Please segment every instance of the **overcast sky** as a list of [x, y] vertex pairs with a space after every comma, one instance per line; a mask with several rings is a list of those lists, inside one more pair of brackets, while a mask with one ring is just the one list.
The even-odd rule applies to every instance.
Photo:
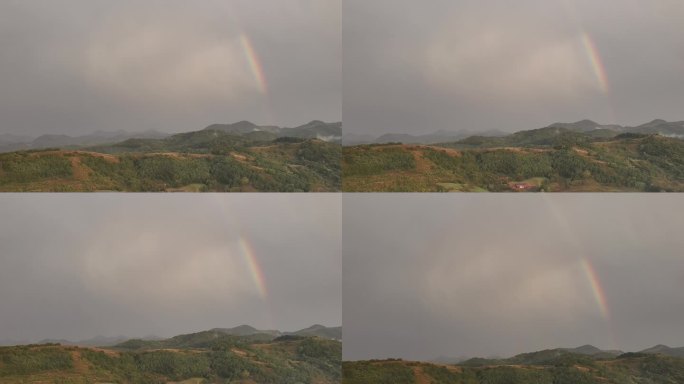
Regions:
[[440, 357], [507, 356], [543, 349], [591, 344], [604, 349], [641, 350], [659, 343], [684, 347], [684, 335], [681, 330], [684, 319], [684, 264], [682, 259], [684, 218], [679, 212], [684, 208], [684, 196], [632, 194], [591, 195], [462, 195], [458, 197], [426, 194], [401, 195], [374, 194], [343, 196], [343, 266], [344, 358], [348, 360], [396, 357], [425, 360]]
[[[37, 135], [47, 133], [81, 134], [101, 130], [141, 131], [151, 129], [167, 132], [198, 130], [212, 123], [248, 120], [261, 124], [296, 126], [312, 120], [339, 121], [341, 117], [341, 0], [148, 0], [143, 2], [134, 0], [3, 0], [0, 7], [0, 133]], [[263, 78], [259, 75], [252, 63], [261, 63]], [[254, 56], [250, 56], [242, 37], [248, 41]]]
[[[98, 194], [94, 195], [0, 195], [0, 340], [37, 341], [46, 338], [86, 339], [97, 335], [139, 337], [149, 335], [170, 336], [215, 328], [248, 324], [261, 329], [297, 330], [316, 324], [341, 326], [341, 196], [284, 194], [268, 195], [130, 195]], [[245, 249], [251, 247], [261, 267], [264, 284], [254, 278]], [[251, 246], [241, 246], [241, 239]]]
[[572, 122], [588, 118], [604, 124], [613, 123], [636, 125], [658, 118], [677, 121], [684, 120], [681, 107], [684, 101], [684, 2], [677, 0], [517, 0], [435, 0], [427, 2], [408, 0], [348, 0], [343, 3], [343, 78], [345, 132], [379, 134], [389, 132], [420, 134], [439, 130], [496, 130], [513, 131], [543, 127], [555, 122]]

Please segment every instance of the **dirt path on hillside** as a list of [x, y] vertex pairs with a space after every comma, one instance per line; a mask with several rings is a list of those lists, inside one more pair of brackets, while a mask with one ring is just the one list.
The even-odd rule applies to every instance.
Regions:
[[413, 156], [416, 163], [415, 171], [420, 173], [424, 173], [428, 172], [432, 170], [434, 164], [430, 160], [423, 158], [423, 152], [418, 150], [411, 151]]
[[443, 152], [453, 157], [459, 157], [462, 155], [461, 151], [451, 148], [445, 147], [431, 146], [427, 146], [424, 148], [429, 148], [434, 150]]
[[430, 377], [423, 371], [422, 367], [418, 366], [413, 366], [415, 367], [412, 367], [416, 380], [415, 384], [432, 384], [432, 381]]
[[87, 155], [89, 156], [101, 158], [111, 163], [119, 163], [119, 158], [115, 155], [104, 153], [94, 152], [90, 151], [76, 150], [56, 150], [54, 151], [46, 151], [32, 152], [29, 156], [35, 157], [39, 157], [43, 155], [70, 156]]
[[77, 180], [87, 180], [91, 174], [92, 170], [86, 166], [82, 164], [80, 157], [69, 157], [72, 168], [73, 177]]
[[90, 371], [88, 363], [83, 360], [81, 355], [79, 351], [71, 351], [71, 355], [73, 362], [74, 371], [79, 374], [84, 375], [86, 375]]

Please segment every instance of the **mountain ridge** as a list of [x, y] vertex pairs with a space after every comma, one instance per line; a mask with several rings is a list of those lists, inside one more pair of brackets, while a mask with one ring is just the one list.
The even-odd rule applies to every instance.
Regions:
[[458, 130], [452, 131], [441, 129], [431, 133], [419, 135], [415, 135], [403, 133], [386, 133], [376, 137], [371, 135], [349, 134], [343, 137], [343, 145], [348, 146], [367, 144], [380, 144], [394, 142], [406, 144], [434, 144], [480, 137], [507, 137], [518, 134], [550, 128], [560, 128], [574, 132], [590, 134], [594, 131], [602, 131], [604, 136], [616, 136], [622, 133], [657, 134], [670, 137], [684, 138], [684, 121], [677, 121], [669, 122], [661, 119], [657, 119], [635, 126], [624, 126], [617, 124], [601, 124], [588, 119], [584, 119], [573, 123], [555, 122], [544, 127], [508, 132], [497, 130], [489, 130], [481, 132], [476, 132], [468, 130]]
[[250, 325], [243, 324], [229, 328], [214, 328], [187, 334], [181, 334], [168, 338], [164, 338], [156, 336], [147, 336], [140, 338], [133, 338], [121, 335], [115, 336], [106, 336], [98, 335], [92, 338], [75, 341], [64, 339], [54, 339], [48, 338], [32, 343], [25, 340], [19, 341], [15, 341], [11, 339], [4, 339], [0, 340], [0, 346], [10, 346], [32, 344], [59, 344], [69, 346], [111, 347], [125, 342], [131, 340], [138, 340], [156, 342], [191, 335], [213, 332], [219, 333], [230, 336], [236, 336], [240, 337], [258, 335], [267, 335], [273, 338], [286, 335], [318, 337], [326, 339], [337, 340], [341, 340], [342, 326], [336, 326], [330, 327], [318, 324], [313, 325], [296, 331], [262, 330], [256, 328]]
[[166, 133], [153, 130], [148, 130], [137, 132], [130, 132], [122, 129], [113, 131], [97, 131], [86, 134], [73, 136], [64, 134], [43, 134], [35, 137], [5, 133], [0, 134], [0, 153], [4, 152], [61, 147], [77, 148], [82, 147], [121, 143], [133, 139], [165, 139], [179, 135], [203, 131], [219, 131], [240, 136], [247, 135], [258, 132], [275, 135], [266, 137], [272, 139], [283, 137], [291, 137], [303, 139], [318, 139], [331, 142], [341, 142], [342, 137], [341, 122], [335, 122], [329, 123], [318, 120], [313, 120], [299, 126], [289, 128], [270, 125], [258, 125], [246, 120], [233, 123], [215, 123], [197, 131], [191, 131], [176, 133]]

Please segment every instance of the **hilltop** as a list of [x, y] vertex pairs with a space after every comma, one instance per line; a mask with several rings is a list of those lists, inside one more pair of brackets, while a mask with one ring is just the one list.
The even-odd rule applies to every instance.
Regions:
[[[277, 336], [241, 326], [222, 332], [219, 328], [160, 340], [129, 340], [111, 347], [86, 347], [49, 344], [0, 347], [0, 381], [4, 383], [42, 382], [77, 383], [109, 382], [126, 383], [238, 383], [246, 384], [263, 383], [306, 383], [327, 384], [338, 383], [341, 378], [341, 345], [340, 341], [313, 336]], [[252, 334], [240, 336], [229, 333], [248, 333], [254, 330]]]
[[340, 189], [340, 152], [341, 123], [327, 123], [315, 121], [293, 128], [263, 127], [245, 121], [232, 124], [215, 124], [201, 130], [176, 134], [161, 138], [129, 138], [119, 142], [85, 146], [60, 145], [56, 148], [33, 149], [0, 154], [0, 191], [265, 191], [336, 191]]

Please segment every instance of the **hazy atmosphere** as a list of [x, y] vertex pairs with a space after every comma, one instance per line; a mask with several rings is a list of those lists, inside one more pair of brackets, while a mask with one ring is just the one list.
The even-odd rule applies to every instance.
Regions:
[[336, 195], [111, 195], [6, 195], [0, 197], [0, 340], [34, 342], [47, 338], [77, 341], [99, 335], [136, 337], [155, 336], [165, 337], [210, 329], [248, 324], [260, 329], [297, 330], [316, 324], [341, 326], [341, 268], [340, 233], [341, 197]]
[[245, 120], [264, 125], [297, 126], [312, 120], [337, 121], [341, 120], [341, 6], [339, 0], [201, 0], [197, 1], [171, 0], [134, 1], [130, 0], [5, 0], [0, 3], [0, 132], [33, 136], [44, 134], [80, 135], [100, 130], [157, 131], [171, 133], [201, 129], [212, 123], [227, 123]]
[[660, 343], [675, 347], [684, 346], [681, 325], [684, 321], [684, 266], [682, 260], [684, 217], [678, 213], [684, 205], [684, 198], [678, 195], [654, 196], [633, 194], [589, 195], [464, 195], [457, 197], [441, 195], [373, 195], [344, 195], [343, 231], [344, 259], [343, 265], [344, 355], [345, 360], [397, 357], [425, 360], [447, 357], [453, 362], [462, 357], [507, 357], [519, 353], [559, 347], [576, 347], [588, 343], [602, 349], [641, 350]]
[[490, 130], [514, 131], [544, 127], [555, 122], [572, 122], [588, 118], [604, 124], [638, 125], [657, 118], [673, 121], [684, 120], [681, 107], [684, 96], [684, 78], [681, 74], [684, 63], [684, 2], [677, 0], [607, 0], [598, 2], [590, 0], [518, 1], [437, 0], [426, 3], [407, 0], [350, 0], [343, 3], [344, 98], [345, 133], [379, 135], [387, 132], [423, 134], [441, 130], [468, 130], [479, 132]]

